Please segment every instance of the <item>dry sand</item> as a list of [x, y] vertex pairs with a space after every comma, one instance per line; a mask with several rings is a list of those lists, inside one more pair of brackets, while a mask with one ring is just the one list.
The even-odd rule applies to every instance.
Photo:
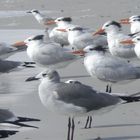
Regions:
[[[140, 0], [115, 0], [117, 1], [109, 0], [41, 0], [38, 1], [34, 0], [1, 0], [0, 3], [0, 31], [1, 35], [0, 40], [10, 42], [8, 43], [14, 42], [18, 40], [22, 40], [33, 34], [39, 34], [43, 32], [43, 27], [37, 23], [35, 19], [31, 15], [27, 15], [25, 12], [31, 9], [37, 9], [41, 10], [50, 17], [71, 16], [74, 18], [74, 23], [90, 27], [96, 29], [102, 25], [105, 22], [109, 20], [117, 20], [121, 18], [128, 17], [132, 15], [139, 14], [140, 10]], [[11, 136], [6, 139], [13, 140], [22, 140], [26, 139], [39, 140], [65, 140], [67, 131], [67, 117], [61, 116], [47, 112], [45, 108], [41, 103], [39, 99], [37, 89], [39, 82], [26, 83], [25, 79], [39, 72], [41, 70], [38, 68], [34, 69], [24, 69], [24, 70], [7, 74], [7, 73], [0, 76], [0, 104], [1, 108], [8, 108], [16, 114], [18, 115], [38, 118], [41, 119], [41, 122], [29, 123], [39, 127], [39, 129], [28, 129], [20, 128], [17, 130], [21, 131], [15, 135]], [[86, 130], [82, 129], [85, 122], [85, 118], [76, 118], [76, 123], [75, 140], [93, 140], [99, 136], [104, 140], [140, 140], [140, 108], [139, 110], [140, 102], [131, 104], [119, 106], [109, 113], [98, 116], [94, 116], [93, 124], [93, 128]], [[59, 71], [61, 76], [65, 76], [87, 74], [85, 69], [81, 62], [82, 61], [78, 61]], [[124, 85], [113, 85], [113, 92], [124, 92], [129, 94], [140, 91], [140, 80], [135, 81], [135, 82]], [[101, 90], [105, 90], [105, 83], [100, 82], [100, 81], [96, 79], [90, 78], [79, 78], [79, 80], [84, 83], [95, 87]], [[14, 55], [8, 59], [14, 60], [29, 60], [25, 52]], [[129, 32], [129, 26], [123, 28], [125, 32]]]

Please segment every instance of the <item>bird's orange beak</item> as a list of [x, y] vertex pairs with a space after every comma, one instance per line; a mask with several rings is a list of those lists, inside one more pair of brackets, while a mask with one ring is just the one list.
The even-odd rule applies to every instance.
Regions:
[[84, 56], [86, 52], [83, 51], [83, 49], [79, 50], [78, 50], [71, 52], [76, 55]]
[[125, 18], [127, 19], [121, 19], [120, 22], [122, 24], [130, 24], [129, 19], [130, 18]]
[[133, 43], [135, 42], [130, 39], [126, 40], [124, 40], [119, 43], [123, 44], [135, 44]]
[[27, 47], [26, 43], [23, 41], [19, 41], [21, 42], [17, 42], [13, 44], [12, 45], [12, 46], [17, 48], [22, 46], [23, 48], [23, 46]]
[[56, 24], [55, 20], [48, 20], [46, 23], [46, 25], [49, 25]]
[[57, 31], [66, 32], [68, 31], [65, 29], [56, 29]]
[[93, 36], [98, 35], [105, 32], [105, 30], [101, 28], [102, 29], [100, 29], [93, 33]]

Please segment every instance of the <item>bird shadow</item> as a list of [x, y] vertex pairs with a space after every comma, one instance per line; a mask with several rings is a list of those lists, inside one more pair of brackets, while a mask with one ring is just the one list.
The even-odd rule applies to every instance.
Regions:
[[114, 127], [122, 127], [135, 126], [140, 126], [140, 124], [113, 124], [111, 125], [103, 125], [93, 126], [90, 128], [86, 128], [82, 127], [81, 129], [91, 129], [94, 128], [92, 129], [97, 128], [107, 128], [111, 127], [109, 128]]
[[65, 79], [74, 78], [86, 78], [91, 76], [89, 75], [72, 75], [70, 76], [65, 76], [61, 77], [61, 79]]
[[140, 139], [140, 136], [121, 136], [117, 137], [113, 136], [115, 137], [110, 137], [100, 138], [100, 137], [92, 139], [87, 139], [90, 140], [131, 140]]
[[105, 125], [93, 126], [93, 128], [102, 128], [115, 127], [121, 127], [134, 126], [140, 126], [140, 124], [114, 124], [110, 125]]
[[0, 130], [0, 140], [2, 138], [6, 138], [12, 135], [14, 135], [18, 132], [20, 131], [10, 130]]

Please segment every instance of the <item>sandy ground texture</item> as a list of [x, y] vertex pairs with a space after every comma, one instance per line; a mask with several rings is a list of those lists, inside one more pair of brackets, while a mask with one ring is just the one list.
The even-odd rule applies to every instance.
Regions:
[[[43, 27], [39, 24], [36, 21], [31, 15], [26, 14], [26, 10], [38, 9], [48, 16], [53, 17], [68, 16], [72, 16], [75, 24], [78, 24], [95, 29], [99, 27], [105, 22], [109, 20], [117, 20], [121, 18], [128, 17], [132, 15], [139, 14], [140, 4], [140, 0], [115, 0], [117, 1], [109, 0], [48, 0], [0, 0], [0, 35], [1, 33], [0, 40], [5, 42], [12, 43], [17, 41], [26, 39], [29, 35], [39, 34], [43, 33]], [[14, 127], [13, 129], [21, 131], [15, 135], [9, 137], [7, 140], [23, 140], [27, 139], [36, 140], [65, 140], [67, 132], [67, 117], [55, 114], [49, 113], [41, 103], [38, 96], [38, 87], [39, 81], [35, 82], [25, 82], [25, 79], [36, 74], [42, 70], [40, 68], [30, 69], [25, 69], [24, 70], [0, 75], [0, 107], [9, 109], [18, 115], [37, 118], [42, 121], [39, 122], [28, 123], [39, 127], [39, 129], [27, 128], [20, 128]], [[75, 119], [76, 125], [76, 129], [74, 139], [77, 140], [93, 140], [98, 137], [100, 137], [104, 140], [140, 140], [140, 108], [139, 110], [140, 103], [133, 103], [130, 104], [119, 106], [110, 112], [102, 115], [94, 116], [93, 125], [91, 129], [83, 129], [85, 122], [85, 117]], [[59, 70], [61, 76], [88, 75], [82, 63], [82, 60], [79, 61], [75, 62], [63, 69]], [[113, 92], [119, 92], [131, 94], [140, 91], [140, 79], [131, 83], [123, 85], [113, 85]], [[95, 87], [100, 90], [105, 90], [106, 83], [103, 83], [95, 78], [88, 77], [86, 78], [80, 78], [76, 79], [84, 83]], [[26, 52], [22, 52], [15, 55], [9, 58], [11, 60], [21, 60], [25, 61], [30, 59], [26, 56]], [[129, 26], [123, 28], [125, 33], [129, 32]], [[0, 126], [0, 129], [4, 129], [4, 126]]]

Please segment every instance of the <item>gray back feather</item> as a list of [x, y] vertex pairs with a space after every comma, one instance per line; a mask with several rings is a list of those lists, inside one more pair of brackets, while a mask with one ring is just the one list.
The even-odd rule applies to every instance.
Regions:
[[86, 112], [99, 109], [103, 107], [108, 107], [106, 106], [114, 105], [120, 101], [118, 97], [115, 97], [111, 95], [104, 93], [97, 93], [97, 91], [88, 86], [82, 84], [70, 83], [60, 83], [59, 85], [58, 83], [58, 87], [56, 91], [58, 93], [59, 97], [58, 99], [62, 100], [67, 103], [71, 103], [75, 105], [81, 107], [83, 107], [88, 111]]

